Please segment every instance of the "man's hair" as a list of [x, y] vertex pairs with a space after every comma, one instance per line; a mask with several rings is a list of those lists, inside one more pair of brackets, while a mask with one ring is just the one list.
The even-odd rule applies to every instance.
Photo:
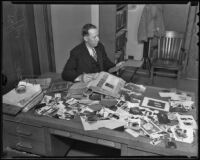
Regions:
[[95, 25], [91, 24], [85, 24], [82, 28], [82, 35], [83, 37], [89, 34], [89, 32], [88, 34], [89, 29], [96, 29], [97, 27]]

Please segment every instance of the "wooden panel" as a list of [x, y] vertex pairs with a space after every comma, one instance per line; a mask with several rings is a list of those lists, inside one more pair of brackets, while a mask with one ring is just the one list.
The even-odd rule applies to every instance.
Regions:
[[127, 156], [128, 154], [128, 148], [126, 144], [121, 144], [121, 156]]
[[121, 149], [121, 144], [119, 143], [117, 143], [110, 141], [102, 139], [98, 139], [97, 142], [99, 144], [107, 146], [116, 148]]
[[23, 54], [24, 50], [23, 46], [24, 26], [25, 21], [24, 12], [25, 9], [23, 5], [14, 6], [7, 2], [8, 3], [4, 3], [3, 8], [3, 58], [3, 72], [7, 75], [8, 79], [8, 83], [11, 82], [15, 81], [17, 78], [17, 72], [23, 72], [22, 67], [25, 63], [25, 61], [21, 62], [21, 59], [25, 59]]
[[97, 143], [96, 142], [97, 139], [92, 137], [82, 135], [73, 133], [70, 134], [73, 136], [70, 136], [74, 139], [80, 140], [93, 143]]
[[[15, 5], [9, 2], [4, 2], [3, 5], [3, 60], [3, 73], [7, 76], [8, 80], [8, 83], [6, 87], [5, 85], [5, 89], [9, 90], [14, 87], [15, 83], [20, 79], [20, 75], [30, 75], [34, 74], [37, 69], [38, 71], [38, 65], [33, 63], [38, 62], [37, 55], [37, 44], [36, 46], [33, 40], [34, 38], [34, 25], [27, 25], [32, 21], [33, 23], [34, 19], [27, 12], [27, 11], [31, 12], [30, 7], [31, 9], [31, 5], [20, 5], [22, 4]], [[34, 56], [34, 61], [33, 59]], [[35, 65], [36, 67], [33, 66]]]
[[35, 24], [35, 19], [34, 14], [33, 5], [27, 5], [26, 8], [27, 22], [26, 26], [27, 30], [26, 33], [29, 37], [29, 42], [25, 42], [28, 43], [30, 43], [30, 47], [32, 58], [32, 62], [34, 67], [33, 68], [33, 74], [36, 75], [40, 75], [41, 73], [41, 71], [39, 61], [38, 49], [37, 40]]
[[160, 156], [158, 154], [147, 152], [140, 150], [129, 148], [128, 149], [127, 153], [128, 151], [128, 155], [126, 156]]
[[20, 150], [27, 152], [30, 152], [36, 154], [42, 155], [46, 155], [46, 153], [45, 144], [39, 141], [33, 140], [26, 138], [24, 138], [7, 134], [6, 136], [6, 140], [5, 144], [10, 147], [15, 149]]
[[50, 5], [44, 5], [44, 16], [45, 26], [47, 34], [47, 43], [48, 49], [47, 47], [48, 51], [49, 64], [49, 68], [51, 72], [56, 72], [55, 56], [54, 49], [53, 33], [52, 30], [51, 10]]
[[70, 132], [64, 131], [59, 130], [49, 129], [51, 134], [65, 137], [70, 137], [71, 136]]
[[44, 9], [43, 5], [34, 5], [34, 9], [35, 23], [36, 28], [37, 42], [38, 46], [39, 60], [41, 69], [41, 73], [49, 72], [49, 65], [48, 50], [46, 32], [44, 18]]
[[16, 135], [29, 138], [34, 140], [43, 141], [44, 141], [44, 132], [43, 128], [35, 127], [28, 125], [21, 124], [19, 123], [4, 121], [4, 124], [3, 122], [5, 132], [13, 135]]

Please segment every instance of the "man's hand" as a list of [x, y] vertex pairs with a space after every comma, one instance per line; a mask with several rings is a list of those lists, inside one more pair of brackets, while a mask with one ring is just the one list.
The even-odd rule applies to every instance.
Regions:
[[94, 79], [95, 79], [98, 74], [99, 73], [88, 73], [90, 74], [83, 73], [82, 76], [82, 82], [88, 82]]
[[126, 62], [124, 61], [122, 61], [118, 63], [117, 62], [116, 66], [122, 68], [124, 63]]
[[123, 68], [124, 66], [122, 65], [126, 62], [124, 61], [122, 61], [118, 63], [113, 67], [108, 70], [109, 73], [117, 72], [118, 70]]

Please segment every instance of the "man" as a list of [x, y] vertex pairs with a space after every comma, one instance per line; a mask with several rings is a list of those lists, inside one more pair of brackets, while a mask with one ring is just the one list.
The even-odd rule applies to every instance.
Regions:
[[103, 44], [99, 42], [99, 34], [96, 26], [92, 24], [87, 24], [83, 26], [82, 30], [83, 42], [81, 43], [71, 50], [69, 59], [68, 60], [64, 67], [62, 74], [62, 78], [67, 81], [73, 81], [80, 75], [85, 73], [89, 74], [90, 73], [95, 73], [103, 71], [114, 72], [123, 63], [120, 63], [116, 65], [109, 60], [106, 54], [105, 48], [104, 48]]

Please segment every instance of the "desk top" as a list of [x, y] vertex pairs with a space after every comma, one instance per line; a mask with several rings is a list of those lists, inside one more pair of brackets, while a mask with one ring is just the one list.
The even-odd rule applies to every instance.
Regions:
[[[173, 156], [171, 155], [193, 156], [197, 156], [198, 145], [197, 136], [196, 134], [196, 138], [194, 142], [195, 143], [189, 144], [185, 143], [176, 141], [177, 149], [173, 149], [165, 148], [165, 144], [162, 142], [157, 145], [154, 146], [149, 143], [149, 138], [144, 137], [140, 136], [136, 138], [132, 136], [125, 132], [107, 129], [108, 128], [101, 128], [97, 130], [87, 131], [85, 131], [81, 122], [80, 117], [75, 117], [75, 119], [71, 120], [65, 120], [59, 119], [43, 116], [41, 116], [34, 114], [34, 110], [31, 110], [26, 113], [21, 113], [14, 117], [6, 115], [3, 115], [4, 119], [12, 121], [14, 121], [31, 125], [34, 125], [42, 127], [47, 127], [51, 129], [56, 130], [67, 132], [81, 134], [79, 135], [87, 136], [99, 139], [102, 139], [122, 144], [124, 144], [131, 148], [149, 152], [154, 153], [159, 155], [161, 155], [159, 154]], [[147, 86], [144, 96], [146, 96], [152, 98], [158, 98], [162, 100], [165, 100], [165, 98], [161, 98], [158, 93], [161, 90], [163, 90], [163, 88], [159, 88], [155, 87]], [[187, 113], [188, 114], [192, 114], [194, 117], [196, 121], [197, 119], [196, 109], [194, 109]], [[194, 93], [189, 92], [193, 99], [194, 101]]]

